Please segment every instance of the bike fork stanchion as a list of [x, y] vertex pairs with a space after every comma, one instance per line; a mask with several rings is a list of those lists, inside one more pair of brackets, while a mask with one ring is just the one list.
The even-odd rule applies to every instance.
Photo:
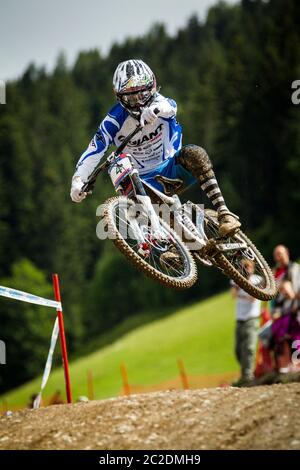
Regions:
[[[72, 398], [70, 380], [69, 369], [67, 349], [65, 334], [63, 315], [62, 308], [57, 310], [57, 314], [59, 326], [61, 348], [63, 363], [65, 380], [66, 390], [67, 401], [69, 404], [72, 403]], [[58, 275], [54, 274], [52, 275], [54, 291], [56, 301], [61, 302], [61, 298], [60, 291]]]

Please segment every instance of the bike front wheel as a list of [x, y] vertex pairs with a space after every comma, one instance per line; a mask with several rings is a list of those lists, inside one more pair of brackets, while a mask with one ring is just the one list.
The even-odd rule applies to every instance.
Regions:
[[[143, 209], [136, 211], [137, 203], [126, 197], [123, 196], [110, 198], [105, 204], [103, 217], [108, 230], [108, 235], [115, 245], [128, 260], [137, 268], [148, 276], [166, 286], [177, 289], [185, 289], [191, 287], [197, 279], [197, 268], [194, 260], [190, 252], [184, 243], [175, 232], [167, 223], [160, 219], [161, 228], [164, 235], [163, 240], [157, 240], [153, 238], [147, 217], [143, 217]], [[144, 243], [141, 242], [136, 235], [136, 231], [144, 234]], [[136, 212], [139, 215], [133, 219], [132, 212]]]

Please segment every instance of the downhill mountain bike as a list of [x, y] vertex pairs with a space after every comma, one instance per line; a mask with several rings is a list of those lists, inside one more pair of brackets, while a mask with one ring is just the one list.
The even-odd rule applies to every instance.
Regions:
[[[197, 278], [197, 262], [209, 267], [215, 266], [253, 297], [263, 300], [271, 300], [276, 294], [276, 286], [272, 272], [265, 259], [247, 236], [240, 229], [232, 235], [223, 238], [219, 236], [217, 212], [209, 209], [203, 209], [190, 201], [182, 204], [177, 194], [179, 181], [157, 176], [164, 187], [164, 193], [145, 182], [134, 167], [131, 155], [123, 152], [124, 148], [141, 129], [139, 124], [123, 141], [121, 145], [96, 168], [82, 188], [82, 192], [91, 193], [99, 173], [107, 170], [118, 195], [107, 200], [102, 207], [102, 226], [107, 236], [133, 265], [150, 277], [169, 287], [180, 289], [192, 287]], [[246, 266], [250, 259], [254, 271], [250, 277]]]

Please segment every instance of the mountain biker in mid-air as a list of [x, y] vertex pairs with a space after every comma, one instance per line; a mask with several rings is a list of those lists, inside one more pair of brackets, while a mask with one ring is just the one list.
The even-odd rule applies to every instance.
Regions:
[[86, 193], [81, 192], [83, 185], [100, 161], [111, 144], [120, 145], [123, 139], [135, 129], [139, 122], [142, 126], [142, 131], [125, 147], [124, 152], [130, 154], [134, 165], [143, 180], [165, 193], [168, 185], [175, 180], [178, 188], [189, 185], [198, 180], [202, 189], [210, 200], [218, 214], [220, 236], [227, 236], [239, 229], [240, 223], [237, 216], [231, 213], [227, 207], [215, 176], [210, 158], [204, 149], [196, 145], [191, 144], [182, 146], [182, 129], [176, 119], [177, 106], [174, 100], [160, 95], [155, 76], [150, 67], [141, 60], [128, 60], [118, 64], [113, 77], [113, 90], [118, 103], [114, 105], [103, 120], [85, 152], [81, 156], [77, 164], [75, 173], [72, 179], [71, 197], [74, 202], [80, 202], [86, 197]]

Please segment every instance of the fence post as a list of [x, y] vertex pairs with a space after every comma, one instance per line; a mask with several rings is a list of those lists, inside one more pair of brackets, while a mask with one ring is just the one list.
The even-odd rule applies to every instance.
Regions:
[[182, 359], [178, 359], [178, 362], [177, 360], [180, 375], [183, 388], [185, 389], [189, 389], [189, 384], [187, 375], [185, 369]]
[[[57, 314], [59, 326], [60, 338], [61, 349], [63, 362], [65, 381], [66, 387], [67, 402], [72, 404], [72, 398], [70, 381], [69, 368], [67, 350], [66, 340], [65, 336], [64, 323], [62, 309], [61, 310], [57, 310]], [[61, 302], [61, 298], [60, 291], [58, 275], [54, 273], [52, 276], [53, 280], [54, 292], [56, 301]]]
[[124, 363], [122, 363], [120, 367], [121, 368], [121, 372], [123, 385], [123, 390], [125, 395], [130, 395], [130, 388], [128, 380], [128, 376], [126, 367]]

